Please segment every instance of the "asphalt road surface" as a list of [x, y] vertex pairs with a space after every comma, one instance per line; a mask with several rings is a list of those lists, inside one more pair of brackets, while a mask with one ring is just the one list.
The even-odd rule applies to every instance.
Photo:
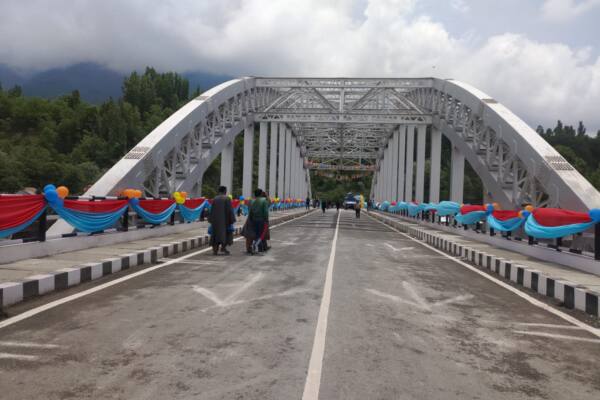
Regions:
[[358, 221], [353, 212], [328, 210], [324, 215], [318, 211], [272, 230], [272, 249], [264, 256], [245, 256], [240, 240], [232, 247], [232, 256], [212, 256], [209, 252], [191, 253], [176, 261], [167, 259], [155, 269], [71, 300], [0, 328], [0, 399], [314, 399], [600, 399], [600, 337], [527, 300], [445, 256], [394, 231], [364, 214]]

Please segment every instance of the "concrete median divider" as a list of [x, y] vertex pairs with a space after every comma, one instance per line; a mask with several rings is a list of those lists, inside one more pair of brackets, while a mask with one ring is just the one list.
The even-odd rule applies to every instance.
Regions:
[[370, 212], [370, 216], [392, 227], [448, 254], [483, 269], [487, 270], [516, 285], [524, 287], [544, 296], [558, 300], [567, 308], [579, 310], [595, 317], [600, 317], [600, 294], [584, 285], [553, 277], [544, 273], [521, 262], [515, 262], [509, 259], [499, 257], [465, 245], [446, 238], [418, 225], [404, 222], [377, 212]]
[[[135, 266], [157, 263], [159, 259], [183, 253], [195, 249], [205, 248], [209, 246], [209, 236], [207, 235], [191, 237], [173, 242], [150, 247], [145, 249], [104, 259], [98, 261], [75, 266], [68, 266], [46, 274], [39, 274], [30, 276], [18, 282], [8, 282], [0, 283], [0, 310], [7, 307], [44, 294], [65, 289], [123, 271]], [[315, 210], [311, 210], [290, 214], [272, 216], [270, 220], [271, 226], [303, 216]], [[234, 236], [240, 236], [242, 227], [238, 226], [234, 231]]]

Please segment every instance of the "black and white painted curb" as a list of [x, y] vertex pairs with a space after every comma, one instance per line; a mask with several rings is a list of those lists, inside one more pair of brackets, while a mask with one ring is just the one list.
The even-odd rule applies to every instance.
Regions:
[[[165, 244], [102, 260], [98, 262], [88, 263], [78, 266], [60, 269], [51, 273], [31, 276], [19, 282], [12, 282], [0, 283], [0, 310], [5, 307], [19, 303], [25, 300], [51, 292], [65, 289], [140, 265], [157, 263], [159, 259], [195, 249], [209, 246], [209, 235], [203, 235]], [[311, 211], [272, 217], [271, 223], [276, 224], [303, 216]], [[240, 235], [242, 227], [235, 227], [234, 236]]]
[[582, 285], [578, 285], [561, 279], [550, 277], [531, 267], [489, 254], [453, 241], [424, 229], [378, 213], [370, 213], [371, 216], [396, 229], [420, 240], [453, 256], [458, 257], [474, 265], [495, 273], [506, 279], [546, 296], [561, 301], [566, 308], [581, 310], [596, 317], [600, 317], [600, 294]]

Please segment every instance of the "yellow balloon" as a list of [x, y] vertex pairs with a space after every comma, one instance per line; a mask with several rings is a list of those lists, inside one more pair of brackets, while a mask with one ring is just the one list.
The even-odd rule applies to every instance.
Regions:
[[233, 199], [233, 196], [230, 194], [228, 195], [229, 199]]

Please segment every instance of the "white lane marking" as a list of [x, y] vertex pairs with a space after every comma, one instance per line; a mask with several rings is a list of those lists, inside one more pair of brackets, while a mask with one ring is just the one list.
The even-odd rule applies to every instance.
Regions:
[[394, 302], [407, 304], [415, 307], [419, 308], [422, 307], [418, 304], [404, 299], [397, 296], [382, 292], [379, 291], [374, 289], [364, 289], [368, 292], [374, 295], [390, 300]]
[[[214, 261], [208, 260], [204, 261], [196, 260], [181, 260], [177, 262], [181, 264], [200, 265], [226, 265], [226, 263], [222, 261]], [[162, 258], [157, 261], [161, 262], [165, 262], [172, 261], [175, 259], [166, 258]]]
[[[45, 311], [52, 309], [61, 305], [100, 291], [126, 281], [179, 262], [195, 256], [213, 250], [209, 246], [208, 248], [200, 250], [178, 258], [128, 275], [89, 289], [46, 304], [27, 311], [23, 313], [0, 322], [0, 329], [14, 324], [21, 321], [32, 317]], [[279, 227], [291, 222], [297, 221], [313, 213], [308, 213], [301, 216], [270, 227], [272, 229]], [[243, 237], [239, 237], [233, 240], [238, 241], [243, 239]]]
[[0, 353], [0, 359], [10, 359], [22, 361], [35, 361], [39, 359], [39, 357], [38, 356], [28, 355], [17, 354], [5, 353]]
[[407, 251], [414, 250], [414, 247], [408, 247], [396, 248], [388, 243], [384, 243], [386, 246], [395, 252], [400, 251]]
[[513, 333], [525, 335], [530, 336], [534, 336], [550, 338], [565, 340], [569, 340], [576, 341], [592, 343], [600, 343], [600, 339], [595, 339], [579, 337], [548, 333], [543, 332], [521, 331], [513, 331]]
[[419, 304], [422, 309], [429, 311], [431, 311], [431, 308], [427, 301], [417, 293], [417, 292], [408, 282], [404, 281], [403, 280], [402, 284], [404, 288], [415, 301]]
[[328, 315], [331, 298], [333, 271], [338, 236], [340, 216], [342, 214], [338, 212], [337, 217], [336, 226], [326, 273], [322, 299], [319, 312], [314, 340], [304, 389], [303, 393], [302, 400], [319, 400], [320, 383], [321, 379], [323, 358], [325, 349], [325, 343], [328, 320]]
[[222, 300], [213, 291], [196, 285], [192, 287], [194, 291], [204, 296], [215, 303], [216, 306], [222, 307], [226, 307], [232, 305], [242, 293], [253, 285], [261, 279], [264, 273], [260, 272], [253, 275], [249, 280], [245, 282], [241, 285], [235, 285], [238, 287], [228, 296]]
[[523, 327], [541, 327], [558, 329], [575, 330], [583, 330], [583, 328], [577, 326], [565, 325], [556, 324], [534, 323], [514, 323], [514, 325], [519, 325]]
[[428, 302], [417, 293], [415, 289], [406, 282], [403, 282], [403, 285], [407, 290], [415, 302], [403, 299], [403, 298], [373, 289], [364, 289], [368, 292], [377, 296], [399, 303], [407, 304], [425, 311], [431, 312], [434, 307], [438, 307], [454, 303], [461, 302], [472, 299], [474, 295], [461, 295], [451, 298], [431, 303]]
[[600, 330], [584, 323], [575, 318], [540, 301], [486, 273], [460, 260], [450, 256], [445, 253], [398, 230], [393, 227], [387, 225], [375, 218], [373, 219], [386, 227], [411, 240], [441, 255], [478, 274], [484, 278], [508, 290], [532, 304], [546, 311], [555, 315], [572, 324], [581, 328], [598, 337], [600, 337]]
[[[227, 304], [227, 306], [233, 306], [259, 301], [266, 300], [278, 297], [283, 297], [290, 296], [301, 293], [308, 292], [308, 289], [293, 289], [282, 292], [271, 294], [249, 299], [242, 300], [238, 300]], [[199, 310], [202, 312], [206, 312], [207, 310], [223, 306], [215, 305]]]
[[58, 345], [52, 344], [44, 344], [28, 342], [1, 341], [0, 342], [0, 347], [15, 347], [28, 348], [49, 349], [53, 349], [60, 348], [63, 347]]

